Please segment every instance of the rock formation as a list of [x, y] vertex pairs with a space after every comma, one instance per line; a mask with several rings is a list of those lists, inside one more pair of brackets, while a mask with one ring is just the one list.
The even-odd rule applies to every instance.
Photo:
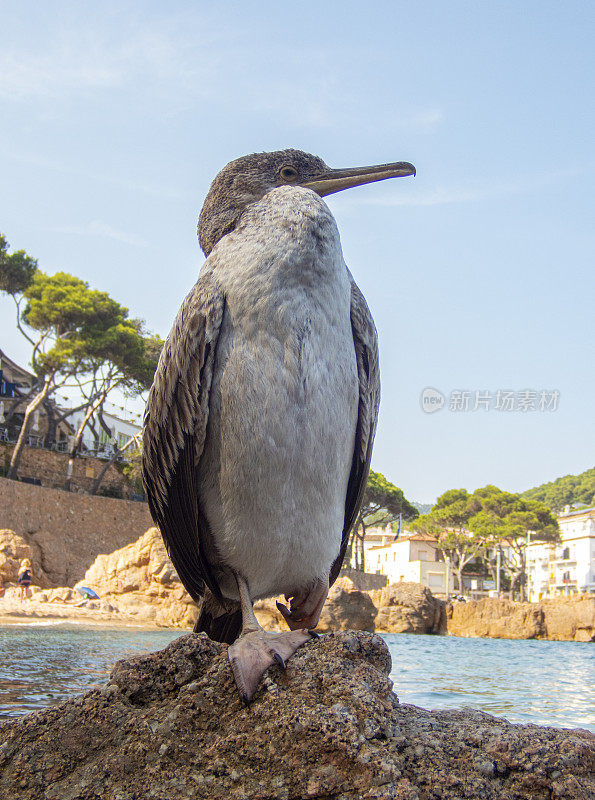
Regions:
[[543, 612], [544, 636], [549, 639], [558, 640], [570, 640], [586, 642], [595, 641], [595, 596], [587, 596], [560, 598], [541, 601]]
[[202, 635], [186, 634], [160, 652], [117, 663], [106, 687], [0, 727], [0, 797], [34, 800], [287, 800], [414, 800], [478, 798], [485, 800], [586, 800], [595, 796], [595, 736], [587, 732], [517, 725], [472, 710], [433, 712], [401, 704], [391, 690], [389, 653], [380, 636], [354, 632], [328, 635], [302, 646], [284, 671], [271, 667], [249, 708], [240, 702], [226, 657], [226, 648]]
[[380, 590], [369, 592], [374, 603], [378, 608], [378, 614], [376, 618], [376, 630], [381, 632], [398, 633], [414, 633], [419, 634], [446, 633], [446, 622], [445, 603], [432, 595], [430, 589], [418, 583], [403, 582], [390, 585]]
[[543, 616], [541, 607], [537, 604], [516, 602], [497, 598], [486, 598], [477, 601], [455, 602], [447, 610], [449, 633], [458, 636], [521, 639], [539, 638], [543, 629]]
[[[374, 620], [377, 614], [377, 610], [368, 592], [360, 591], [349, 577], [340, 577], [331, 588], [328, 598], [323, 608], [317, 631], [325, 633], [333, 631], [346, 630], [361, 630], [373, 632], [375, 628]], [[283, 597], [258, 601], [255, 605], [255, 613], [261, 625], [267, 630], [275, 630], [282, 631], [287, 630], [287, 626], [276, 606], [276, 599], [286, 602]]]
[[184, 589], [169, 559], [160, 534], [157, 528], [151, 528], [135, 542], [107, 555], [99, 555], [77, 585], [90, 587], [103, 599], [113, 603], [122, 613], [149, 620], [161, 625], [172, 627], [192, 627], [197, 616], [197, 606]]
[[522, 603], [494, 598], [488, 598], [476, 601], [460, 602], [447, 606], [447, 624], [449, 633], [459, 636], [523, 639], [541, 639], [570, 640], [587, 642], [595, 640], [595, 597], [562, 597], [537, 603]]
[[372, 600], [369, 592], [360, 591], [349, 577], [340, 577], [331, 588], [328, 598], [323, 608], [317, 630], [324, 632], [354, 630], [374, 632], [377, 609]]
[[[37, 486], [11, 480], [0, 478], [0, 526], [18, 533], [33, 549], [33, 569], [41, 567], [47, 576], [51, 587], [71, 586], [82, 578], [86, 570], [99, 553], [109, 553], [130, 543], [152, 524], [147, 504], [110, 498], [85, 495]], [[27, 448], [33, 454], [51, 456], [51, 452]], [[77, 459], [75, 463], [86, 461]]]
[[[447, 603], [434, 597], [428, 588], [418, 583], [400, 582], [377, 590], [363, 591], [348, 576], [342, 576], [333, 586], [323, 610], [318, 630], [325, 632], [341, 630], [361, 630], [394, 633], [450, 634], [460, 636], [528, 639], [541, 638], [587, 642], [595, 640], [595, 597], [560, 598], [534, 603], [521, 603], [493, 598], [476, 601]], [[158, 530], [150, 527], [138, 540], [107, 555], [98, 555], [77, 585], [91, 587], [101, 599], [87, 603], [85, 617], [97, 611], [96, 620], [107, 621], [106, 615], [117, 615], [118, 621], [192, 628], [198, 614], [196, 606], [184, 589], [168, 557]], [[15, 585], [21, 560], [28, 557], [33, 562], [34, 584], [28, 593], [33, 603], [21, 605], [12, 589], [8, 589], [0, 613], [5, 616], [65, 617], [78, 612], [74, 605], [81, 600], [76, 592], [66, 587], [52, 587], [52, 582], [41, 566], [45, 561], [37, 540], [28, 539], [9, 530], [0, 530], [0, 586]], [[272, 598], [256, 603], [255, 613], [266, 630], [288, 630]]]
[[0, 534], [0, 587], [4, 584], [16, 584], [20, 566], [22, 559], [29, 559], [33, 565], [33, 579], [36, 584], [45, 587], [51, 585], [44, 571], [40, 567], [36, 550], [28, 543], [24, 537], [8, 529], [1, 529]]

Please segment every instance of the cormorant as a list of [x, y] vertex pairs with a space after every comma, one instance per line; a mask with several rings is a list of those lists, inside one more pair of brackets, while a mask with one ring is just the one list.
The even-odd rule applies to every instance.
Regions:
[[[207, 258], [197, 281], [183, 303], [162, 352], [148, 400], [143, 432], [143, 479], [152, 516], [159, 527], [178, 575], [191, 596], [202, 604], [195, 629], [229, 645], [229, 660], [242, 698], [249, 703], [265, 670], [275, 661], [282, 665], [312, 634], [331, 585], [338, 576], [365, 488], [377, 418], [380, 388], [376, 329], [367, 304], [344, 263], [337, 225], [322, 197], [361, 184], [416, 173], [407, 161], [353, 169], [330, 169], [320, 158], [295, 149], [247, 155], [228, 164], [214, 179], [201, 212], [198, 227], [200, 244]], [[291, 631], [265, 633], [252, 612], [255, 599], [284, 594], [290, 605], [277, 604]]]

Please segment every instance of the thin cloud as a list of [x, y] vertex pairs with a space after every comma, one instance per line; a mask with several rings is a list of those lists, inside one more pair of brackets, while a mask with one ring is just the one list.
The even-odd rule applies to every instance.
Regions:
[[[368, 117], [351, 82], [337, 67], [349, 52], [355, 81], [358, 63], [368, 63], [379, 55], [373, 49], [363, 45], [357, 49], [340, 47], [331, 48], [271, 46], [255, 53], [254, 38], [249, 30], [226, 27], [224, 33], [207, 17], [196, 16], [193, 27], [175, 16], [158, 31], [127, 17], [116, 40], [101, 18], [96, 17], [90, 34], [87, 25], [60, 29], [42, 50], [7, 45], [0, 53], [0, 99], [20, 103], [39, 103], [45, 113], [54, 113], [55, 105], [105, 94], [126, 96], [132, 90], [135, 103], [162, 102], [168, 113], [194, 107], [197, 101], [209, 101], [216, 109], [222, 99], [249, 114], [272, 115], [295, 127], [321, 129], [357, 124], [365, 128]], [[442, 111], [430, 108], [389, 114], [383, 123], [397, 130], [432, 128], [442, 120]], [[283, 66], [271, 72], [270, 62]], [[197, 47], [197, 31], [200, 31], [200, 47]]]
[[153, 93], [160, 85], [193, 86], [194, 92], [209, 91], [208, 79], [216, 65], [216, 59], [198, 55], [180, 37], [164, 31], [141, 30], [122, 37], [121, 41], [114, 41], [106, 34], [94, 31], [92, 35], [78, 28], [68, 31], [63, 31], [44, 52], [25, 52], [5, 46], [0, 54], [0, 98], [15, 101], [45, 100], [58, 101], [97, 91], [111, 91], [137, 85], [150, 88]]
[[361, 198], [359, 204], [390, 207], [399, 206], [429, 206], [460, 203], [477, 202], [489, 199], [529, 193], [554, 184], [563, 179], [576, 176], [585, 172], [584, 168], [570, 168], [541, 175], [529, 176], [521, 180], [511, 180], [506, 182], [490, 184], [480, 187], [451, 187], [437, 186], [422, 192]]
[[66, 174], [75, 175], [93, 181], [115, 185], [133, 192], [139, 192], [169, 200], [180, 200], [185, 194], [171, 187], [127, 179], [119, 175], [111, 175], [106, 172], [96, 172], [83, 169], [35, 154], [11, 151], [1, 153], [7, 159], [20, 163]]
[[83, 236], [89, 236], [110, 239], [137, 247], [147, 247], [148, 243], [143, 239], [135, 235], [121, 231], [99, 220], [94, 220], [86, 225], [78, 226], [71, 225], [63, 226], [55, 226], [47, 229], [55, 233], [71, 234]]

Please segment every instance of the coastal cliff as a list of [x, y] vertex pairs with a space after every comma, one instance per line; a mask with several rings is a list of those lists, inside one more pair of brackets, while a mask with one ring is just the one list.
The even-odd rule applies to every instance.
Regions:
[[250, 707], [244, 706], [236, 693], [224, 646], [211, 641], [204, 635], [185, 634], [162, 651], [116, 663], [107, 686], [0, 727], [0, 796], [45, 800], [159, 800], [179, 799], [292, 800], [311, 798], [346, 800], [456, 800], [481, 797], [487, 800], [587, 800], [595, 795], [595, 736], [583, 730], [564, 730], [516, 724], [475, 711], [430, 711], [399, 703], [390, 680], [390, 655], [382, 639], [374, 634], [347, 632], [325, 636], [301, 646], [285, 670], [270, 668]]

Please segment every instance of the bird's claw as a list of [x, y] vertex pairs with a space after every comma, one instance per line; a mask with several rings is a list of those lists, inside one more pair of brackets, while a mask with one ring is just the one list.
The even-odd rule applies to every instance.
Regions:
[[286, 665], [284, 660], [280, 654], [274, 651], [273, 652], [272, 654], [275, 661], [282, 669], [286, 669]]
[[278, 601], [276, 603], [277, 608], [291, 630], [304, 629], [313, 629], [317, 626], [324, 603], [328, 595], [328, 584], [319, 580], [307, 594], [291, 597], [290, 608]]

